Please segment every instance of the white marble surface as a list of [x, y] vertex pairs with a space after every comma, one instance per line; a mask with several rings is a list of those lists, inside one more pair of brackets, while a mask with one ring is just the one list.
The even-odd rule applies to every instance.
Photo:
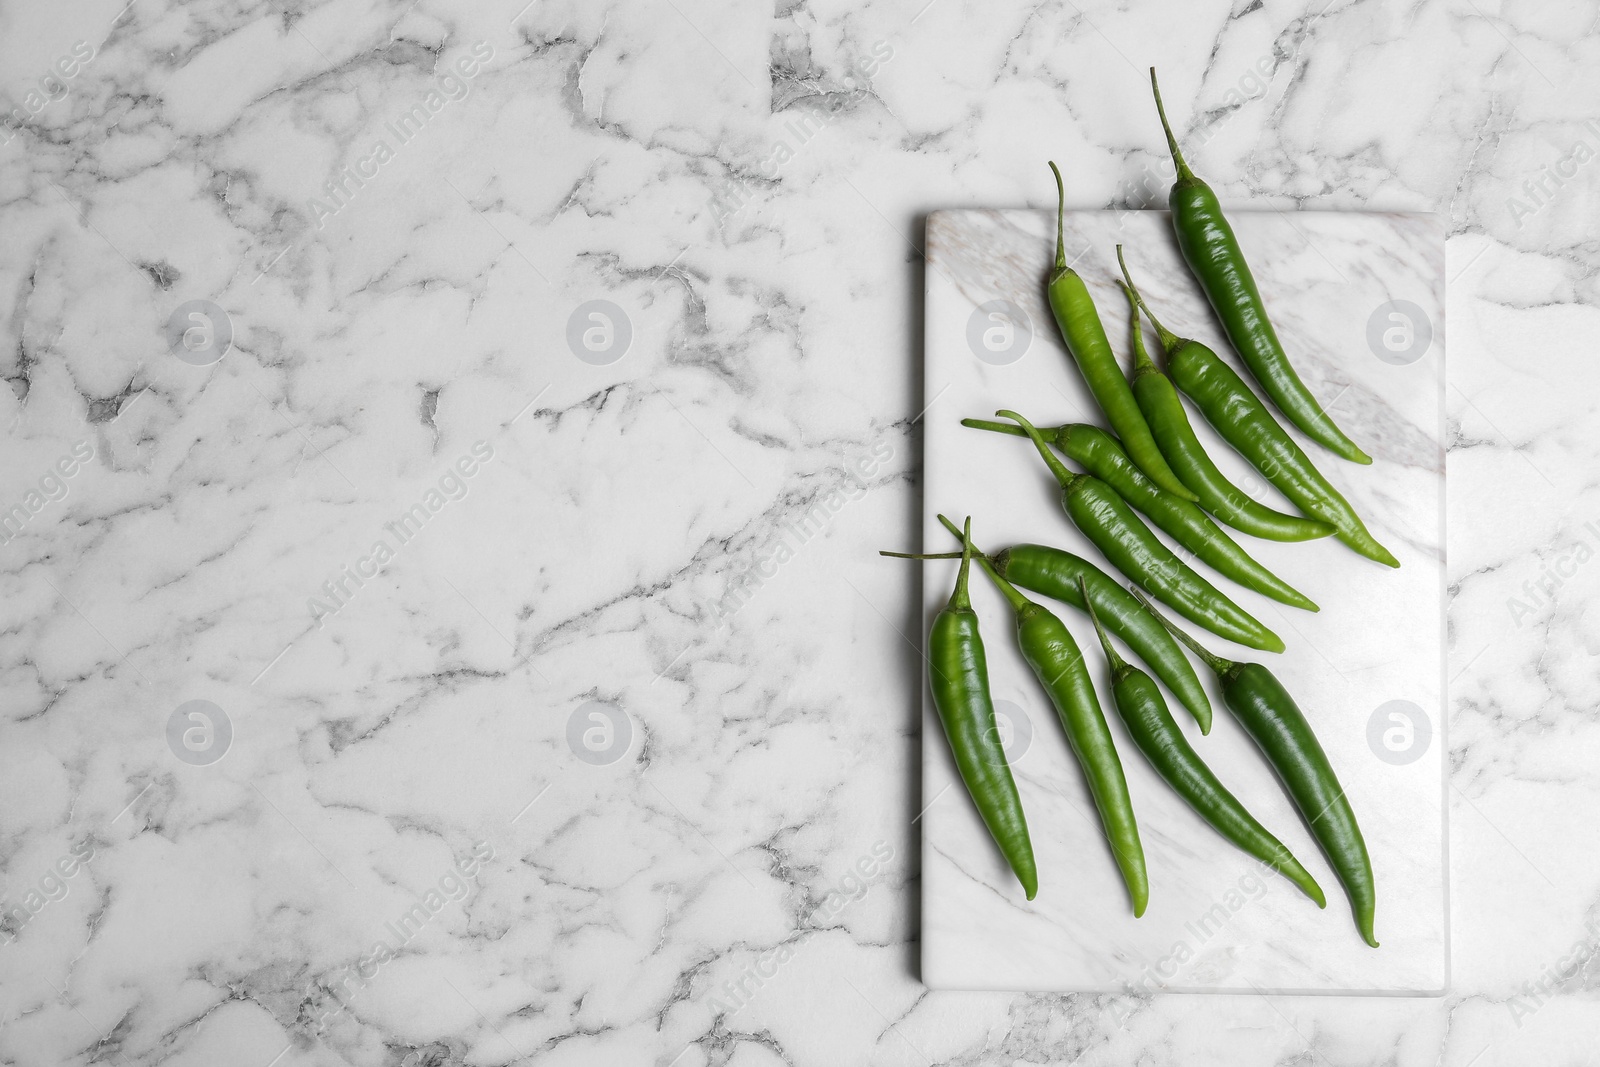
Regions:
[[[1582, 1064], [1597, 1024], [1600, 858], [1592, 851], [1600, 639], [1595, 330], [1596, 41], [1592, 6], [1481, 4], [1072, 4], [613, 2], [29, 3], [0, 5], [0, 85], [10, 109], [0, 150], [6, 452], [0, 506], [28, 512], [0, 552], [0, 838], [9, 943], [0, 946], [0, 1059], [26, 1064], [775, 1064], [1083, 1063]], [[1145, 65], [1157, 63], [1193, 163], [1234, 204], [1438, 211], [1448, 222], [1451, 992], [1440, 999], [931, 993], [916, 980], [920, 576], [872, 552], [919, 537], [921, 220], [938, 207], [1046, 207], [1054, 197], [1041, 156], [1071, 163], [1073, 207], [1143, 206], [1160, 197], [1160, 151], [1144, 94]], [[566, 340], [575, 311], [600, 298], [626, 311], [631, 346], [614, 364], [580, 362]], [[172, 355], [165, 325], [190, 300], [224, 309], [232, 347], [208, 367]], [[233, 731], [222, 760], [203, 765], [222, 737], [173, 714], [189, 700], [213, 701]], [[347, 566], [369, 572], [318, 625], [311, 600]], [[440, 506], [414, 538], [385, 531], [433, 488]], [[751, 594], [716, 609], [731, 584], [775, 556]], [[493, 455], [458, 482], [447, 475], [481, 440]], [[403, 139], [388, 130], [418, 104], [428, 121]], [[809, 533], [783, 531], [820, 503]]]
[[[1443, 382], [1443, 228], [1435, 215], [1239, 212], [1233, 220], [1288, 349], [1344, 429], [1372, 452], [1375, 463], [1358, 468], [1304, 441], [1303, 446], [1402, 563], [1397, 571], [1365, 559], [1334, 539], [1284, 545], [1236, 534], [1240, 545], [1322, 608], [1316, 614], [1284, 607], [1193, 564], [1288, 644], [1283, 655], [1254, 652], [1176, 618], [1220, 656], [1266, 663], [1297, 698], [1319, 736], [1363, 829], [1377, 883], [1377, 951], [1360, 940], [1337, 880], [1251, 742], [1224, 707], [1210, 671], [1195, 664], [1216, 705], [1214, 731], [1205, 738], [1169, 692], [1169, 702], [1197, 750], [1245, 805], [1307, 865], [1330, 898], [1326, 912], [1216, 835], [1157, 777], [1127, 736], [1112, 705], [1103, 657], [1088, 619], [1056, 601], [1041, 601], [1065, 621], [1088, 657], [1124, 766], [1150, 873], [1150, 907], [1135, 920], [1080, 773], [1043, 691], [1017, 651], [1009, 609], [985, 580], [975, 588], [995, 698], [1004, 702], [1012, 759], [1040, 867], [1040, 894], [1027, 902], [962, 789], [930, 700], [924, 714], [921, 977], [932, 988], [1120, 992], [1337, 992], [1439, 995], [1448, 985], [1444, 770]], [[991, 552], [1025, 540], [1064, 548], [1118, 573], [1061, 512], [1057, 484], [1026, 440], [961, 427], [958, 420], [1012, 406], [1040, 426], [1105, 421], [1059, 338], [1038, 281], [1054, 255], [1054, 212], [951, 210], [932, 213], [927, 225], [923, 542], [929, 552], [956, 544], [935, 515], [973, 516], [975, 542]], [[1079, 211], [1064, 217], [1064, 245], [1095, 300], [1119, 358], [1130, 364], [1127, 304], [1116, 284], [1115, 246], [1123, 244], [1140, 290], [1167, 327], [1232, 355], [1181, 261], [1164, 212]], [[1191, 409], [1196, 431], [1229, 477], [1268, 506], [1294, 510]], [[924, 576], [924, 613], [930, 620], [948, 597], [956, 565], [942, 562]], [[989, 334], [997, 301], [1009, 333]], [[1370, 319], [1380, 324], [1375, 346], [1365, 333]]]

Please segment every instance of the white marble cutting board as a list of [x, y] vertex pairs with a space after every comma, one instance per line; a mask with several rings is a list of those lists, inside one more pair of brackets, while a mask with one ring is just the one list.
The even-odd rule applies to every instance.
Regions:
[[[959, 782], [930, 702], [924, 713], [922, 977], [933, 988], [1063, 991], [1169, 991], [1439, 994], [1448, 985], [1449, 935], [1444, 790], [1444, 670], [1443, 229], [1432, 215], [1236, 212], [1230, 214], [1285, 345], [1303, 378], [1376, 462], [1360, 468], [1296, 437], [1402, 563], [1397, 572], [1368, 561], [1334, 540], [1284, 546], [1235, 534], [1247, 550], [1322, 606], [1318, 615], [1286, 608], [1213, 575], [1218, 585], [1285, 639], [1283, 655], [1252, 652], [1198, 631], [1223, 656], [1264, 660], [1295, 694], [1326, 748], [1364, 830], [1377, 881], [1376, 951], [1359, 940], [1336, 878], [1257, 752], [1223, 706], [1213, 676], [1196, 664], [1215, 706], [1215, 728], [1204, 738], [1169, 693], [1169, 702], [1203, 757], [1253, 813], [1303, 861], [1329, 896], [1325, 912], [1216, 835], [1153, 774], [1116, 719], [1091, 627], [1073, 608], [1051, 603], [1091, 654], [1138, 815], [1150, 873], [1150, 909], [1134, 920], [1080, 774], [1046, 698], [1016, 651], [1009, 613], [987, 580], [973, 573], [996, 702], [1015, 717], [1012, 757], [1039, 862], [1040, 894], [1029, 903], [990, 842]], [[975, 543], [991, 551], [1024, 540], [1061, 546], [1106, 564], [1060, 512], [1053, 481], [1025, 440], [962, 428], [958, 419], [1012, 406], [1042, 427], [1071, 420], [1104, 423], [1061, 343], [1042, 296], [1054, 240], [1054, 216], [1039, 211], [937, 211], [927, 221], [924, 540], [930, 552], [956, 545], [933, 517], [973, 515]], [[1136, 282], [1169, 329], [1204, 341], [1239, 367], [1177, 253], [1166, 212], [1069, 212], [1066, 251], [1089, 285], [1119, 356], [1129, 355], [1126, 305], [1115, 284], [1114, 245], [1124, 243]], [[1190, 410], [1198, 431], [1222, 469], [1273, 507], [1289, 507]], [[948, 597], [956, 566], [940, 562], [925, 570], [926, 622]]]

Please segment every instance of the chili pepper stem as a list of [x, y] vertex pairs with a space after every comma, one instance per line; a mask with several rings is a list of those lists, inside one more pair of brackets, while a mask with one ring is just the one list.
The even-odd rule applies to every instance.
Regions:
[[896, 558], [918, 560], [934, 560], [959, 559], [963, 558], [963, 552], [927, 553], [905, 553], [886, 550], [880, 550], [880, 556]]
[[1026, 437], [1028, 433], [1019, 426], [988, 420], [968, 418], [960, 420], [962, 426]]
[[957, 580], [948, 605], [948, 609], [954, 611], [970, 610], [969, 578], [972, 548], [970, 537], [970, 515], [962, 535], [963, 548]]
[[1080, 592], [1083, 596], [1089, 617], [1112, 669], [1114, 679], [1129, 670], [1129, 666], [1112, 645], [1106, 632], [1100, 622], [1092, 601], [1088, 593], [1086, 582], [1080, 574], [1077, 580]]
[[1064, 253], [1063, 227], [1064, 205], [1064, 184], [1059, 170], [1054, 162], [1050, 160], [1049, 167], [1053, 173], [1058, 190], [1057, 236], [1054, 267], [1052, 274], [1052, 280], [1068, 270]]
[[[1143, 335], [1143, 324], [1140, 315], [1140, 307], [1130, 287], [1125, 283], [1121, 283], [1121, 288], [1130, 308], [1130, 325], [1133, 339], [1134, 365], [1133, 375], [1136, 379], [1141, 374], [1156, 370], [1155, 364], [1151, 359], [1146, 348]], [[1120, 261], [1121, 253], [1121, 245], [1117, 249]]]
[[1020, 425], [1035, 445], [1047, 465], [1064, 490], [1068, 488], [1078, 476], [1069, 470], [1056, 458], [1039, 432], [1027, 419], [1010, 410], [998, 410], [995, 415], [1011, 419]]
[[976, 558], [1015, 612], [1023, 612], [1034, 605], [1024, 596], [1008, 581], [998, 573], [990, 557], [973, 547], [970, 541], [970, 516], [965, 531], [959, 533], [951, 521], [941, 514], [936, 517], [952, 534], [962, 539], [964, 543], [964, 554], [970, 549], [971, 558]]
[[1160, 612], [1137, 586], [1130, 583], [1128, 588], [1137, 600], [1171, 633], [1192, 652], [1201, 659], [1220, 677], [1239, 665], [1234, 662], [1217, 656], [1199, 644], [1195, 639], [1175, 625]]
[[1125, 292], [1130, 294], [1130, 298], [1149, 320], [1157, 332], [1163, 348], [1169, 355], [1185, 342], [1165, 327], [1148, 308], [1132, 279], [1124, 258], [1122, 245], [1117, 245], [1117, 256], [1125, 284]]
[[1159, 116], [1170, 150], [1179, 180], [1191, 180], [1195, 177], [1184, 160], [1165, 113], [1155, 67], [1150, 67], [1150, 73], [1152, 88]]

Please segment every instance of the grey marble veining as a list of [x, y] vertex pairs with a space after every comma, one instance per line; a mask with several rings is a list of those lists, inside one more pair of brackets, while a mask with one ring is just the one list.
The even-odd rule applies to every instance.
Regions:
[[[1600, 861], [1592, 852], [1600, 588], [1593, 308], [1596, 299], [1594, 11], [1585, 5], [1109, 4], [522, 2], [22, 3], [0, 5], [0, 374], [7, 461], [0, 476], [0, 871], [0, 1059], [23, 1064], [650, 1064], [1375, 1063], [1453, 1067], [1584, 1063], [1595, 1027]], [[1446, 220], [1451, 988], [1443, 998], [952, 994], [918, 982], [921, 574], [873, 553], [921, 538], [923, 221], [935, 209], [1051, 207], [1047, 156], [1067, 166], [1076, 209], [1160, 207], [1164, 153], [1144, 80], [1154, 62], [1194, 168], [1235, 206], [1434, 212]], [[1386, 463], [1429, 464], [1423, 440], [1386, 440]]]

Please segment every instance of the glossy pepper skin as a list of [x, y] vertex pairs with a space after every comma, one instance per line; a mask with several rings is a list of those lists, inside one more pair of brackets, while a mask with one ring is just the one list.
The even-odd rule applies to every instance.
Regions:
[[989, 686], [985, 651], [969, 596], [971, 544], [967, 536], [956, 586], [946, 607], [935, 617], [928, 644], [929, 677], [934, 703], [962, 779], [987, 828], [1024, 889], [1027, 899], [1032, 900], [1037, 892], [1037, 870], [1023, 809], [997, 730]]
[[1319, 520], [1282, 513], [1259, 503], [1226, 478], [1210, 458], [1193, 431], [1172, 380], [1155, 368], [1145, 352], [1138, 317], [1142, 310], [1157, 328], [1165, 349], [1169, 335], [1145, 305], [1129, 274], [1119, 246], [1118, 255], [1125, 283], [1124, 290], [1133, 306], [1136, 360], [1134, 393], [1151, 424], [1158, 443], [1182, 479], [1194, 490], [1202, 505], [1225, 524], [1255, 536], [1284, 542], [1303, 541], [1334, 534], [1334, 526]]
[[1171, 377], [1221, 435], [1297, 507], [1334, 527], [1336, 537], [1362, 555], [1391, 567], [1400, 567], [1398, 560], [1370, 533], [1350, 503], [1331, 485], [1235, 371], [1202, 344], [1163, 333], [1163, 345], [1169, 345], [1168, 366]]
[[1089, 786], [1116, 863], [1129, 892], [1135, 918], [1144, 914], [1148, 901], [1148, 877], [1139, 832], [1120, 759], [1099, 703], [1084, 659], [1066, 625], [1043, 606], [1027, 599], [989, 565], [988, 557], [980, 557], [985, 569], [1013, 610], [1019, 650], [1049, 696]]
[[1282, 413], [1311, 438], [1347, 460], [1367, 465], [1372, 459], [1341, 431], [1296, 373], [1268, 317], [1249, 266], [1214, 192], [1188, 169], [1166, 117], [1154, 68], [1150, 69], [1151, 81], [1159, 115], [1178, 176], [1169, 193], [1169, 206], [1180, 252], [1211, 304], [1229, 341]]
[[1145, 607], [1215, 672], [1221, 685], [1224, 702], [1261, 751], [1304, 820], [1346, 892], [1358, 931], [1368, 946], [1379, 947], [1374, 935], [1375, 884], [1369, 855], [1349, 800], [1307, 719], [1280, 681], [1262, 664], [1233, 662], [1212, 654], [1162, 616], [1146, 600]]
[[[1260, 564], [1224, 531], [1217, 527], [1199, 506], [1163, 491], [1141, 473], [1122, 450], [1115, 438], [1101, 428], [1086, 424], [1068, 424], [1039, 431], [1042, 436], [1091, 475], [1105, 482], [1122, 498], [1199, 559], [1237, 583], [1280, 602], [1314, 612], [1319, 610], [1316, 604]], [[962, 425], [1027, 437], [1021, 426], [985, 420], [963, 419]]]
[[[1194, 670], [1173, 636], [1110, 576], [1088, 560], [1054, 547], [1024, 543], [1007, 548], [987, 559], [993, 572], [1012, 584], [1085, 611], [1089, 608], [1081, 590], [1085, 584], [1097, 611], [1110, 627], [1183, 703], [1198, 724], [1202, 734], [1209, 734], [1213, 715], [1210, 702]], [[941, 518], [948, 530], [959, 540], [962, 532]], [[943, 553], [935, 558], [951, 558]]]
[[1135, 743], [1157, 773], [1202, 818], [1232, 844], [1282, 873], [1320, 907], [1325, 907], [1325, 897], [1319, 885], [1285, 846], [1261, 825], [1226, 788], [1195, 751], [1174, 720], [1155, 682], [1147, 674], [1123, 660], [1113, 647], [1092, 606], [1089, 613], [1110, 668], [1114, 706]]
[[1146, 475], [1164, 489], [1191, 501], [1195, 497], [1171, 470], [1155, 442], [1116, 359], [1092, 299], [1081, 277], [1066, 264], [1062, 231], [1062, 216], [1064, 212], [1064, 188], [1058, 168], [1050, 162], [1058, 188], [1058, 227], [1055, 264], [1047, 283], [1047, 299], [1066, 345], [1094, 397], [1127, 448], [1128, 454]]
[[1093, 476], [1071, 473], [1050, 451], [1041, 435], [1028, 421], [1014, 412], [1003, 410], [996, 413], [1023, 426], [1061, 486], [1061, 505], [1074, 525], [1087, 536], [1115, 567], [1192, 621], [1221, 636], [1256, 649], [1280, 653], [1285, 646], [1279, 637], [1183, 562], [1158, 539], [1111, 487]]

